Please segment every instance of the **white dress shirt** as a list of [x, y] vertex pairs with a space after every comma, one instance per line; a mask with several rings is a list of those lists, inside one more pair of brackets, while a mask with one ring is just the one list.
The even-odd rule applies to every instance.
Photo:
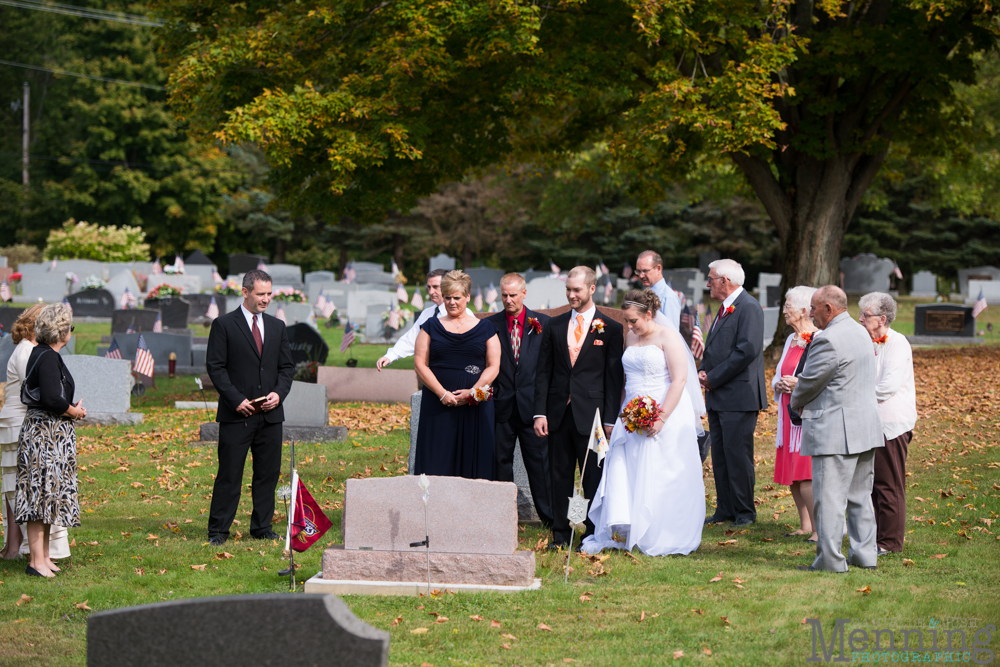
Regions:
[[658, 282], [654, 283], [650, 288], [660, 299], [661, 306], [660, 310], [670, 323], [679, 331], [680, 316], [682, 308], [680, 299], [675, 291], [666, 283], [665, 279], [661, 278]]
[[[420, 332], [421, 326], [435, 314], [439, 318], [446, 316], [447, 311], [444, 305], [436, 306], [432, 304], [421, 312], [415, 322], [385, 354], [391, 363], [397, 360], [413, 356], [415, 349], [415, 343]], [[475, 316], [474, 312], [467, 308], [465, 314]]]
[[[571, 309], [569, 325], [567, 331], [567, 344], [569, 345], [571, 340], [575, 340], [575, 332], [577, 324], [577, 316], [582, 315], [584, 319], [582, 324], [583, 336], [584, 340], [589, 333], [591, 325], [597, 314], [596, 306], [592, 300], [589, 309], [578, 313], [575, 309]], [[605, 423], [604, 426], [613, 426], [613, 423]], [[545, 415], [535, 415], [535, 419], [536, 417]], [[581, 353], [583, 351], [581, 346]]]
[[911, 347], [905, 336], [890, 329], [887, 333], [887, 341], [883, 344], [876, 344], [876, 397], [886, 439], [891, 440], [913, 429], [918, 417], [916, 407], [914, 378]]
[[[253, 328], [253, 318], [256, 315], [247, 310], [245, 306], [242, 303], [240, 307], [246, 320], [248, 328], [252, 334]], [[262, 343], [264, 338], [264, 329], [262, 317], [261, 315], [257, 315], [257, 324], [260, 334]]]
[[720, 309], [716, 316], [716, 319], [713, 321], [712, 328], [713, 331], [717, 323], [722, 317], [721, 313], [727, 308], [732, 305], [743, 291], [742, 286], [737, 286], [736, 290], [732, 293], [724, 300]]

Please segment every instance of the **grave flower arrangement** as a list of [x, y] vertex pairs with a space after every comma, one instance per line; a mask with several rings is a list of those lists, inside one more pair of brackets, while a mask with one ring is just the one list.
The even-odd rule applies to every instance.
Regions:
[[295, 364], [295, 370], [293, 379], [297, 381], [315, 383], [317, 382], [318, 368], [319, 365], [317, 361], [303, 361]]
[[14, 272], [8, 279], [10, 283], [18, 283], [22, 280], [23, 276], [21, 272]]
[[106, 282], [94, 274], [90, 274], [82, 283], [82, 289], [102, 289], [106, 287]]
[[229, 280], [224, 283], [217, 284], [215, 288], [216, 294], [223, 296], [242, 296], [242, 290], [241, 285], [234, 280]]
[[647, 431], [660, 418], [661, 410], [659, 404], [650, 396], [641, 396], [633, 399], [625, 406], [619, 417], [627, 430], [631, 433], [638, 431]]
[[307, 296], [301, 291], [290, 287], [274, 291], [273, 295], [273, 299], [280, 302], [303, 303], [307, 303]]
[[182, 295], [182, 290], [175, 286], [164, 283], [156, 287], [147, 294], [147, 299], [159, 299], [173, 297]]

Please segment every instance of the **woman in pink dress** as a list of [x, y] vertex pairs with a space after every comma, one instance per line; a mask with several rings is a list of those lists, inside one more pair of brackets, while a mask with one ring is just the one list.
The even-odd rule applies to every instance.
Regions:
[[811, 458], [800, 454], [801, 426], [792, 425], [788, 411], [789, 397], [797, 382], [796, 369], [809, 343], [817, 330], [809, 316], [810, 303], [815, 287], [799, 286], [787, 291], [783, 312], [785, 322], [795, 330], [787, 339], [772, 382], [776, 402], [779, 406], [774, 481], [778, 484], [789, 486], [799, 514], [800, 528], [784, 537], [807, 535], [806, 542], [816, 542], [811, 472]]

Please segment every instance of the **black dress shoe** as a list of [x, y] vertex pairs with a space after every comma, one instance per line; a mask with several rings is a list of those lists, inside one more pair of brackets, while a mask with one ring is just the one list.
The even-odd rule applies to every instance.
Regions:
[[877, 553], [877, 557], [886, 556], [892, 553], [894, 553], [886, 549], [878, 548]]
[[731, 521], [733, 517], [722, 517], [717, 514], [713, 514], [712, 516], [708, 517], [704, 520], [704, 524], [707, 525], [717, 523], [721, 523]]
[[213, 536], [209, 536], [208, 543], [213, 546], [222, 546], [227, 540], [227, 536], [218, 535]]
[[877, 569], [877, 566], [865, 566], [855, 565], [854, 567], [873, 571]]
[[751, 519], [745, 518], [739, 518], [735, 520], [731, 526], [731, 528], [736, 528], [753, 524], [755, 521]]
[[551, 551], [557, 551], [568, 548], [568, 544], [564, 542], [553, 542], [548, 545], [547, 549]]
[[256, 535], [253, 535], [254, 539], [265, 540], [270, 540], [279, 539], [279, 535], [272, 530], [268, 530], [264, 532]]

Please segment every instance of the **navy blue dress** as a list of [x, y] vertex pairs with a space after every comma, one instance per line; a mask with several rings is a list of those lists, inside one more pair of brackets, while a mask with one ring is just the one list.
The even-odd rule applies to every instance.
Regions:
[[[413, 474], [422, 474], [494, 480], [494, 405], [491, 401], [472, 406], [445, 407], [435, 394], [425, 386], [422, 396]], [[437, 317], [432, 317], [421, 327], [430, 337], [429, 368], [445, 389], [452, 392], [473, 387], [486, 367], [487, 342], [498, 334], [492, 323], [482, 319], [468, 332], [457, 334], [447, 331]]]

